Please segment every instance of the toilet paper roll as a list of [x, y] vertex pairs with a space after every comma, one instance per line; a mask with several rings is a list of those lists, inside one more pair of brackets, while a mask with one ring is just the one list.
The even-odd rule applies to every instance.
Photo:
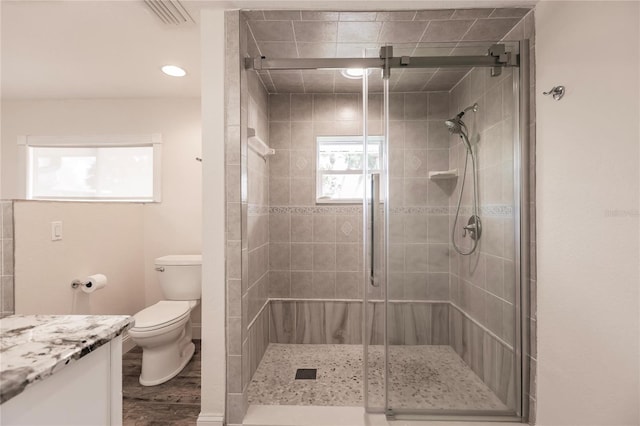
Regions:
[[107, 277], [102, 274], [97, 274], [86, 277], [84, 281], [85, 285], [82, 286], [82, 291], [86, 293], [91, 293], [97, 290], [104, 288], [107, 284]]

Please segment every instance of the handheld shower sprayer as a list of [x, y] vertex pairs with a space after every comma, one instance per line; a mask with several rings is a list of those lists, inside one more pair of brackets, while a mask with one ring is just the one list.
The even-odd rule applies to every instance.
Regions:
[[[466, 150], [465, 162], [460, 192], [455, 216], [452, 229], [451, 238], [452, 244], [456, 252], [462, 255], [470, 255], [476, 250], [482, 231], [481, 219], [478, 215], [478, 198], [476, 162], [476, 158], [468, 136], [469, 131], [462, 118], [467, 112], [472, 111], [477, 112], [479, 108], [479, 104], [476, 103], [466, 108], [454, 117], [445, 121], [445, 125], [451, 134], [458, 134], [464, 143]], [[455, 232], [460, 210], [462, 197], [466, 179], [466, 174], [469, 156], [471, 157], [472, 163], [473, 195], [473, 214], [469, 219], [467, 225], [462, 228], [464, 229], [463, 238], [468, 233], [473, 242], [470, 250], [464, 251], [458, 247], [455, 241]]]
[[468, 136], [468, 129], [466, 125], [462, 119], [466, 112], [471, 111], [478, 112], [479, 106], [476, 102], [474, 104], [466, 108], [454, 117], [445, 121], [445, 125], [448, 129], [450, 133], [454, 134], [458, 134], [465, 144], [468, 151], [471, 152], [471, 147], [470, 142]]

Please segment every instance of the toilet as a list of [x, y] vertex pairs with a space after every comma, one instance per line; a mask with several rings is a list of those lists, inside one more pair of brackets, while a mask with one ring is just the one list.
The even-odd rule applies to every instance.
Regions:
[[134, 314], [135, 323], [129, 334], [135, 344], [141, 347], [143, 351], [141, 375], [139, 381], [142, 386], [153, 386], [166, 382], [178, 374], [185, 366], [194, 354], [195, 346], [192, 340], [192, 325], [190, 317], [192, 310], [198, 305], [201, 294], [201, 255], [170, 255], [155, 259], [155, 269], [159, 276], [159, 280], [165, 299]]

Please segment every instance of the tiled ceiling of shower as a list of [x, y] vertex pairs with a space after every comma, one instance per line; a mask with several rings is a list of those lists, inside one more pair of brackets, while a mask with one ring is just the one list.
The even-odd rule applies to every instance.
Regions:
[[[486, 8], [482, 9], [452, 9], [370, 12], [285, 11], [265, 10], [244, 11], [250, 28], [249, 43], [249, 54], [254, 57], [262, 55], [268, 58], [323, 58], [350, 57], [377, 56], [380, 47], [386, 43], [394, 46], [394, 56], [442, 56], [461, 54], [462, 45], [475, 45], [463, 54], [486, 54], [489, 43], [482, 42], [501, 40], [530, 10], [526, 8]], [[262, 71], [258, 74], [269, 93], [332, 93], [357, 92], [361, 90], [361, 80], [346, 79], [339, 71], [317, 70], [301, 71]], [[408, 69], [391, 72], [390, 87], [391, 91], [449, 91], [469, 70], [464, 68], [449, 69]], [[375, 91], [382, 86], [377, 72], [371, 75], [371, 86]], [[434, 43], [441, 43], [435, 48]]]

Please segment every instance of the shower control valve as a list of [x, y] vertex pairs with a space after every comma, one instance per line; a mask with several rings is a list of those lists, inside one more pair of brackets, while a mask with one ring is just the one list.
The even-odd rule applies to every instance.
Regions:
[[465, 231], [464, 235], [466, 235], [466, 231], [473, 232], [475, 232], [476, 228], [476, 225], [474, 224], [470, 225], [468, 225], [463, 227], [463, 228]]
[[463, 232], [462, 236], [465, 237], [467, 236], [467, 233], [468, 231], [470, 236], [473, 240], [476, 232], [477, 232], [475, 223], [472, 225], [468, 225], [463, 227]]
[[467, 225], [463, 227], [464, 231], [463, 232], [463, 237], [466, 237], [468, 231], [472, 240], [477, 240], [480, 238], [482, 231], [482, 227], [480, 219], [478, 215], [474, 215], [469, 218]]

